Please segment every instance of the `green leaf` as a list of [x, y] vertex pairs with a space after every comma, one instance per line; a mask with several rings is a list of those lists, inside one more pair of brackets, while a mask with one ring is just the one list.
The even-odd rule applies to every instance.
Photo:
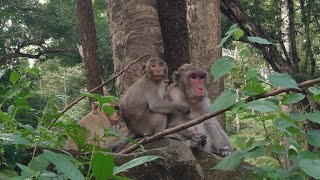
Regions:
[[115, 108], [109, 105], [105, 104], [103, 104], [101, 108], [105, 113], [106, 113], [107, 117], [111, 117], [111, 115], [115, 112]]
[[248, 57], [250, 53], [251, 52], [247, 49], [242, 49], [239, 54], [241, 57]]
[[244, 107], [248, 109], [257, 111], [263, 113], [269, 112], [278, 111], [280, 110], [278, 105], [270, 101], [266, 100], [258, 100], [250, 102]]
[[244, 32], [242, 29], [239, 28], [237, 28], [233, 35], [234, 37], [234, 39], [239, 40], [242, 36], [243, 38]]
[[33, 169], [37, 171], [42, 171], [46, 169], [49, 165], [50, 163], [43, 154], [41, 154], [35, 157], [29, 162], [28, 166]]
[[284, 88], [292, 88], [299, 89], [299, 88], [296, 82], [290, 75], [286, 73], [281, 73], [275, 72], [268, 76], [269, 83], [275, 86], [281, 87]]
[[235, 90], [226, 90], [216, 99], [215, 99], [211, 107], [211, 110], [214, 112], [224, 109], [225, 109], [233, 105], [235, 102], [237, 98], [237, 94]]
[[81, 173], [75, 166], [74, 164], [70, 162], [68, 158], [65, 157], [68, 155], [58, 154], [48, 150], [45, 150], [44, 152], [44, 156], [52, 163], [56, 166], [57, 170], [62, 172], [63, 173], [69, 178], [72, 180], [83, 180], [85, 179], [83, 175]]
[[148, 162], [152, 161], [158, 158], [163, 158], [159, 156], [149, 155], [151, 156], [144, 156], [137, 158], [134, 159], [118, 167], [116, 166], [113, 173], [115, 175], [119, 173], [127, 171], [127, 170], [137, 166], [145, 163]]
[[211, 74], [213, 75], [214, 81], [218, 80], [221, 77], [228, 73], [232, 68], [234, 64], [234, 59], [230, 57], [222, 57], [215, 61], [215, 62], [211, 68]]
[[5, 75], [6, 70], [4, 69], [0, 69], [0, 78], [4, 75]]
[[316, 147], [320, 147], [320, 130], [309, 130], [307, 131], [307, 135], [306, 139], [308, 143]]
[[302, 170], [303, 171], [308, 175], [311, 176], [316, 179], [320, 179], [320, 170], [319, 172], [320, 166], [320, 160], [316, 160], [304, 159], [299, 162], [299, 166]]
[[260, 37], [256, 37], [248, 36], [248, 40], [251, 42], [261, 44], [267, 45], [270, 44], [274, 44], [270, 42], [265, 39]]
[[311, 113], [306, 113], [304, 116], [305, 118], [313, 122], [320, 124], [320, 111], [316, 111]]
[[266, 92], [265, 88], [262, 84], [262, 83], [256, 80], [251, 80], [243, 87], [244, 95], [251, 96], [258, 95]]
[[36, 173], [36, 171], [32, 169], [27, 166], [17, 163], [16, 164], [22, 171], [23, 176], [26, 177], [30, 177]]
[[98, 153], [94, 153], [93, 158], [91, 164], [93, 173], [97, 180], [105, 180], [109, 178], [109, 177], [113, 175], [114, 165], [114, 157], [110, 154], [104, 154], [97, 152]]
[[0, 110], [0, 122], [6, 121], [7, 122], [11, 123], [12, 122], [12, 118], [7, 114], [3, 112]]
[[20, 75], [17, 71], [13, 71], [10, 75], [10, 81], [14, 86], [18, 80], [19, 80], [21, 76]]
[[226, 36], [223, 38], [222, 39], [219, 45], [218, 46], [218, 47], [222, 47], [225, 43], [237, 30], [238, 29], [239, 29], [237, 24], [233, 24], [229, 29], [227, 33], [226, 31]]
[[292, 94], [284, 95], [282, 99], [282, 103], [285, 105], [288, 105], [296, 103], [304, 99], [305, 97], [306, 96], [300, 93], [294, 93], [296, 94]]
[[21, 134], [17, 132], [13, 133], [0, 133], [0, 140], [2, 140], [4, 145], [9, 145], [13, 144], [18, 145], [18, 144], [23, 145], [28, 145], [29, 143], [27, 139], [23, 137], [21, 137]]
[[309, 87], [308, 89], [311, 93], [315, 95], [319, 95], [320, 94], [320, 90], [314, 87]]

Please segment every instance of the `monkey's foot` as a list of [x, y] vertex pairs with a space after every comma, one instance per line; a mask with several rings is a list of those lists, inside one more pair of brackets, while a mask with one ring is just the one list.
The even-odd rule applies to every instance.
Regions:
[[232, 151], [231, 148], [227, 146], [226, 146], [222, 148], [218, 148], [218, 150], [212, 152], [212, 153], [217, 155], [223, 157], [227, 156], [233, 153], [233, 149]]
[[190, 144], [191, 149], [198, 149], [200, 147], [204, 146], [206, 144], [206, 140], [207, 136], [203, 134], [196, 134], [198, 135], [194, 135], [191, 140], [191, 146]]

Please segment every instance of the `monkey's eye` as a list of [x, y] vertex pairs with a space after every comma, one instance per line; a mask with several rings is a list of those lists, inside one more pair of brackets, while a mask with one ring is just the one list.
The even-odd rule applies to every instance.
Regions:
[[164, 63], [159, 63], [159, 66], [162, 67], [164, 66]]
[[197, 78], [196, 74], [191, 74], [190, 77], [192, 79], [196, 79]]
[[152, 63], [151, 68], [155, 68], [156, 66], [157, 65], [153, 64]]
[[203, 74], [199, 76], [201, 80], [202, 79], [205, 79], [206, 78], [206, 74]]

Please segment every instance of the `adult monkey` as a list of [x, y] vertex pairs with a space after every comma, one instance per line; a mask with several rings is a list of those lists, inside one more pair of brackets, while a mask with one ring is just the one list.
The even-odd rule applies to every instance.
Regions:
[[[90, 144], [96, 145], [107, 148], [112, 148], [113, 144], [109, 142], [110, 137], [103, 137], [104, 135], [104, 128], [106, 128], [112, 131], [114, 131], [116, 125], [118, 124], [119, 120], [119, 104], [116, 102], [111, 102], [111, 103], [107, 105], [114, 107], [115, 109], [114, 113], [109, 117], [107, 117], [105, 113], [94, 103], [92, 103], [90, 112], [77, 123], [87, 129], [88, 133], [87, 138], [87, 143]], [[77, 150], [77, 146], [76, 145], [70, 137], [69, 137], [64, 147], [66, 149], [73, 149]], [[102, 139], [97, 142], [93, 140], [93, 138], [95, 135]]]
[[[211, 101], [208, 96], [207, 87], [209, 83], [209, 73], [204, 69], [198, 66], [190, 64], [183, 64], [178, 70], [173, 73], [173, 83], [168, 88], [166, 98], [176, 104], [187, 105], [190, 109], [190, 114], [186, 115], [175, 113], [168, 116], [168, 128], [171, 128], [197, 118], [210, 112]], [[233, 148], [228, 137], [215, 117], [175, 134], [173, 136], [180, 140], [183, 139], [190, 143], [192, 148], [198, 147], [207, 152], [217, 154], [223, 156], [229, 155], [233, 150]]]
[[145, 135], [150, 136], [162, 131], [166, 129], [167, 122], [167, 118], [166, 114], [175, 112], [176, 111], [182, 112], [184, 114], [189, 114], [189, 108], [185, 105], [178, 105], [164, 100], [165, 91], [167, 78], [167, 74], [168, 70], [167, 65], [163, 60], [158, 57], [152, 57], [141, 67], [143, 76], [131, 86], [123, 97], [120, 102], [121, 115], [129, 130], [133, 132], [136, 135], [141, 137]]

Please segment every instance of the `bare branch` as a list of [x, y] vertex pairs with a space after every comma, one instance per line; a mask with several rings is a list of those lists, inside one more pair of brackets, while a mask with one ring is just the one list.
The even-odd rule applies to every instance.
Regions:
[[[206, 114], [198, 118], [181, 125], [177, 126], [173, 128], [167, 129], [161, 132], [149, 137], [144, 137], [142, 140], [126, 149], [120, 152], [120, 154], [127, 154], [132, 152], [136, 149], [140, 147], [140, 145], [141, 145], [154, 141], [163, 137], [167, 135], [172, 134], [179, 131], [201, 123], [209, 119], [225, 112], [231, 109], [231, 107], [224, 109], [212, 113]], [[250, 97], [244, 100], [246, 101], [244, 102], [249, 102], [255, 100], [268, 97], [277, 95], [285, 92], [289, 92], [297, 89], [288, 88], [284, 88], [282, 89], [275, 90], [267, 93], [256, 96], [254, 98]], [[298, 85], [299, 88], [305, 88], [311, 86], [315, 84], [320, 83], [320, 78], [317, 79], [309, 80], [299, 84]]]
[[[142, 56], [135, 60], [126, 67], [120, 71], [120, 72], [109, 79], [97, 87], [95, 88], [90, 90], [89, 93], [93, 92], [101, 88], [105, 85], [109, 83], [118, 77], [126, 71], [133, 65], [139, 61], [140, 61], [146, 57], [152, 54], [149, 53]], [[74, 101], [72, 102], [61, 111], [62, 114], [69, 110], [72, 107], [79, 102], [85, 98], [85, 96], [81, 96], [83, 97], [80, 97]], [[60, 118], [57, 118], [53, 120], [53, 123], [57, 121]]]

